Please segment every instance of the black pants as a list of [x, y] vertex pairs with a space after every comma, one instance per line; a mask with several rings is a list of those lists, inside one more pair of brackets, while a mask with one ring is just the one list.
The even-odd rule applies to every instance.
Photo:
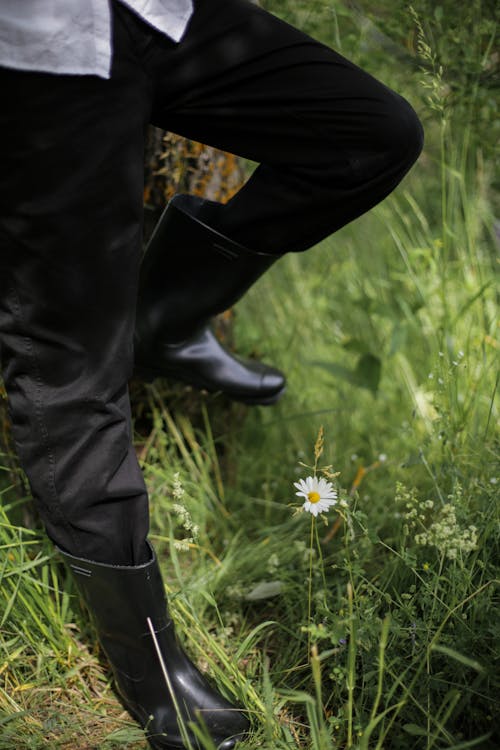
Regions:
[[2, 364], [17, 449], [50, 538], [66, 551], [102, 562], [135, 563], [142, 559], [148, 527], [148, 496], [132, 445], [127, 382], [132, 372], [134, 315], [141, 247], [144, 131], [149, 123], [260, 162], [252, 177], [218, 214], [218, 229], [248, 247], [277, 253], [304, 250], [375, 205], [399, 183], [423, 147], [421, 126], [409, 103], [339, 55], [245, 0], [199, 0], [185, 37], [177, 46], [116, 2], [113, 7], [114, 58], [110, 81], [91, 76], [60, 76], [3, 69], [0, 73], [2, 107], [0, 118], [0, 334]]

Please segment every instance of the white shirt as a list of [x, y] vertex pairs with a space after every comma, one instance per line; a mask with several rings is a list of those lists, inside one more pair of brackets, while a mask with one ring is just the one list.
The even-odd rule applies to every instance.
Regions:
[[[105, 78], [110, 78], [112, 52], [111, 43], [111, 0], [0, 0], [0, 66], [19, 69], [64, 74], [96, 75]], [[193, 11], [192, 0], [120, 0], [149, 24], [176, 41], [180, 40]]]

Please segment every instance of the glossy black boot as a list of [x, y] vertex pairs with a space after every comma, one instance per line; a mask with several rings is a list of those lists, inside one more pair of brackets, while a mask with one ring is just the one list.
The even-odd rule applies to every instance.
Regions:
[[165, 375], [211, 392], [221, 391], [235, 400], [253, 404], [273, 404], [285, 390], [285, 376], [278, 370], [258, 362], [233, 355], [216, 338], [209, 325], [211, 318], [235, 304], [255, 281], [272, 265], [279, 256], [254, 252], [222, 235], [206, 223], [206, 216], [218, 212], [219, 204], [188, 195], [177, 195], [168, 204], [149, 243], [142, 266], [136, 325], [135, 350], [136, 372], [147, 379]]
[[179, 713], [185, 723], [193, 749], [200, 747], [187, 725], [190, 721], [205, 726], [218, 750], [232, 750], [247, 731], [249, 723], [242, 714], [217, 692], [212, 689], [181, 648], [175, 635], [173, 623], [168, 614], [162, 579], [154, 553], [151, 548], [151, 562], [137, 566], [116, 566], [89, 561], [60, 552], [72, 573], [96, 625], [100, 642], [113, 670], [116, 686], [125, 706], [145, 730], [149, 743], [154, 750], [182, 750], [186, 747], [178, 719]]

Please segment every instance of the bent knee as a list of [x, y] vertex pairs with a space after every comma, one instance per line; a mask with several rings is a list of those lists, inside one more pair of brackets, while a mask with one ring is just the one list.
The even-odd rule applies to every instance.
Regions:
[[384, 146], [392, 163], [398, 166], [405, 171], [411, 167], [422, 151], [424, 143], [424, 131], [420, 119], [410, 104], [402, 97], [396, 94], [388, 102], [383, 136]]

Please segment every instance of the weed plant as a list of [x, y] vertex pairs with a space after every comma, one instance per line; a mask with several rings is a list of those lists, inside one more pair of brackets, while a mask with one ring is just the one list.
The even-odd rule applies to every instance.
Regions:
[[[273, 408], [250, 408], [225, 402], [221, 396], [186, 396], [184, 389], [163, 383], [133, 387], [138, 450], [151, 496], [151, 537], [162, 563], [172, 615], [188, 651], [224, 694], [243, 705], [253, 722], [253, 734], [240, 750], [407, 750], [492, 750], [499, 746], [499, 532], [497, 256], [492, 190], [494, 163], [487, 127], [494, 128], [494, 108], [485, 92], [495, 60], [495, 10], [474, 0], [477, 24], [469, 29], [466, 76], [450, 82], [449, 71], [460, 67], [463, 36], [448, 35], [438, 43], [428, 32], [427, 0], [416, 1], [412, 9], [389, 18], [385, 1], [376, 3], [387, 36], [381, 36], [359, 11], [323, 3], [273, 2], [265, 4], [333, 44], [412, 100], [426, 126], [426, 149], [414, 171], [387, 201], [310, 252], [281, 259], [238, 306], [235, 325], [239, 349], [277, 363], [289, 374], [288, 394]], [[30, 500], [20, 492], [21, 483], [6, 456], [0, 526], [0, 678], [0, 750], [146, 748], [143, 736], [116, 700], [84, 610], [44, 534], [23, 523]], [[339, 496], [337, 504], [315, 520], [302, 510], [293, 482], [325, 471]], [[440, 25], [460, 24], [459, 9], [441, 3]], [[388, 53], [397, 37], [412, 40], [409, 53], [399, 47], [396, 67]]]

